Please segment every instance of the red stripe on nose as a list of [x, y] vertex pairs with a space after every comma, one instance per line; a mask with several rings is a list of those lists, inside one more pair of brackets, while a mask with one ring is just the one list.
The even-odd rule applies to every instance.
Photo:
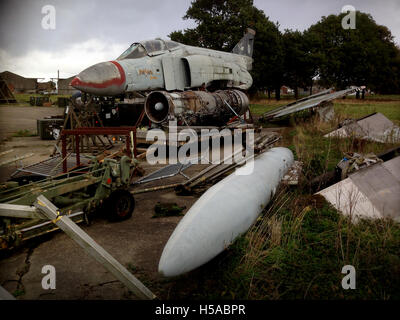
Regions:
[[114, 61], [109, 61], [112, 63], [118, 68], [119, 72], [121, 77], [120, 78], [121, 80], [119, 84], [120, 85], [125, 83], [126, 78], [124, 70], [120, 64], [118, 62]]
[[79, 86], [82, 84], [82, 83], [78, 77], [75, 77], [70, 83], [69, 85], [74, 87]]
[[[119, 77], [117, 77], [110, 79], [104, 79], [104, 81], [100, 82], [96, 82], [84, 81], [81, 79], [79, 75], [72, 80], [70, 84], [71, 86], [76, 87], [83, 88], [87, 87], [94, 88], [98, 88], [100, 89], [109, 87], [114, 85], [116, 86], [120, 86], [124, 84], [126, 80], [126, 78], [124, 70], [120, 64], [118, 62], [114, 61], [109, 61], [116, 66], [119, 72]], [[90, 70], [90, 68], [83, 71], [82, 74], [85, 73], [87, 74]], [[97, 72], [94, 69], [93, 72]], [[99, 66], [96, 67], [99, 68]], [[100, 80], [102, 79], [97, 79]]]

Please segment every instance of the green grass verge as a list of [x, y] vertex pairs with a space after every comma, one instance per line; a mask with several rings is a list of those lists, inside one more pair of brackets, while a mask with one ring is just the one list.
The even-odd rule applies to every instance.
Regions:
[[278, 107], [275, 105], [271, 105], [255, 104], [251, 104], [250, 106], [250, 110], [253, 115], [261, 115], [266, 112], [270, 111]]
[[[400, 94], [385, 95], [377, 94], [375, 95], [367, 95], [365, 96], [365, 100], [376, 100], [389, 101], [393, 100], [394, 101], [400, 101]], [[347, 96], [346, 99], [352, 99], [356, 100], [356, 96], [354, 95], [350, 95], [352, 96]]]
[[[275, 199], [275, 204], [267, 210], [250, 232], [232, 247], [242, 259], [223, 279], [230, 280], [230, 286], [235, 288], [235, 297], [239, 299], [400, 299], [400, 259], [399, 255], [400, 241], [400, 225], [390, 220], [361, 220], [355, 224], [332, 208], [323, 200], [299, 194], [295, 191], [282, 190]], [[341, 283], [344, 276], [341, 272], [344, 265], [353, 265], [356, 270], [356, 290], [343, 290]]]
[[[29, 106], [30, 98], [31, 97], [39, 97], [44, 95], [36, 94], [14, 94], [18, 104], [28, 104]], [[69, 95], [50, 95], [50, 100], [53, 102], [57, 102], [57, 98], [60, 97], [65, 97], [69, 98], [71, 96]]]
[[[154, 288], [161, 299], [240, 299], [263, 300], [298, 299], [321, 299], [325, 300], [340, 299], [370, 299], [375, 300], [400, 299], [400, 225], [390, 220], [361, 220], [353, 224], [348, 218], [340, 214], [321, 197], [308, 195], [296, 190], [281, 188], [252, 228], [244, 235], [240, 237], [226, 250], [215, 259], [199, 269], [175, 279], [165, 279]], [[356, 271], [356, 290], [345, 290], [342, 286], [342, 280], [345, 275], [341, 273], [344, 265], [353, 265]]]
[[362, 103], [350, 103], [343, 100], [337, 100], [334, 104], [335, 112], [343, 115], [350, 118], [359, 118], [375, 112], [380, 112], [395, 123], [398, 124], [400, 123], [400, 101], [384, 102], [370, 102], [366, 101]]

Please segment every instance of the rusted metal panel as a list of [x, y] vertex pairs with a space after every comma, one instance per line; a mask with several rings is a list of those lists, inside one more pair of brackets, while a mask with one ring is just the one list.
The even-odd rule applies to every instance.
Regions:
[[285, 106], [280, 107], [264, 114], [263, 117], [265, 120], [272, 119], [277, 119], [294, 113], [308, 109], [317, 107], [322, 106], [326, 103], [333, 100], [344, 96], [349, 94], [356, 89], [348, 89], [342, 90], [337, 92], [324, 94], [317, 94], [307, 98], [306, 100], [302, 99], [299, 100], [294, 103], [291, 103]]
[[[388, 170], [399, 182], [400, 180], [400, 157], [397, 157], [393, 159], [385, 162], [382, 164], [384, 168]], [[400, 208], [399, 206], [399, 210], [400, 212]]]
[[132, 184], [140, 184], [163, 179], [175, 176], [181, 173], [192, 165], [190, 162], [186, 164], [181, 163], [173, 164], [168, 165], [145, 176], [139, 179]]
[[248, 108], [249, 104], [248, 97], [242, 91], [236, 90], [220, 90], [212, 93], [203, 91], [190, 91], [169, 93], [164, 91], [154, 91], [147, 96], [145, 104], [145, 111], [148, 118], [155, 123], [161, 123], [173, 118], [183, 122], [187, 125], [218, 124], [223, 125], [230, 119], [237, 115], [243, 115]]
[[233, 67], [232, 63], [226, 63], [223, 59], [217, 58], [201, 55], [194, 55], [183, 58], [188, 62], [190, 71], [191, 87], [200, 87], [204, 84], [206, 86], [210, 83], [215, 80], [234, 80]]
[[346, 215], [350, 215], [355, 218], [357, 217], [382, 218], [391, 218], [400, 222], [400, 157], [397, 157], [384, 163], [379, 163], [360, 170], [351, 175], [346, 179], [317, 193], [323, 196], [339, 210]]
[[184, 60], [179, 57], [170, 56], [162, 57], [163, 75], [164, 73], [165, 88], [167, 91], [176, 90], [183, 90], [191, 85], [189, 81], [191, 75], [187, 74], [188, 70], [186, 70]]
[[136, 127], [135, 126], [131, 127], [80, 127], [82, 128], [63, 130], [61, 133], [62, 147], [63, 169], [63, 173], [67, 172], [67, 161], [66, 138], [67, 135], [75, 135], [76, 139], [76, 163], [79, 164], [80, 163], [79, 144], [79, 136], [84, 135], [122, 135], [126, 137], [126, 152], [129, 156], [131, 149], [130, 143], [131, 137], [131, 132], [133, 132], [133, 144], [134, 158], [137, 154], [136, 149], [137, 140], [136, 142]]
[[395, 143], [400, 141], [400, 128], [387, 118], [381, 113], [374, 113], [368, 116], [355, 120], [351, 120], [346, 123], [336, 130], [325, 135], [324, 137], [333, 137], [344, 138], [353, 137], [366, 140], [370, 140], [383, 143]]

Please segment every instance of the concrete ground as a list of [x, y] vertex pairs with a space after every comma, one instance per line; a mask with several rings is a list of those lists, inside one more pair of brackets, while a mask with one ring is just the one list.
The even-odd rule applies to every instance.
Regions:
[[54, 140], [40, 140], [39, 136], [25, 137], [14, 137], [20, 131], [27, 130], [32, 134], [37, 134], [37, 119], [41, 119], [47, 116], [54, 116], [63, 114], [64, 109], [56, 107], [44, 107], [18, 106], [0, 105], [0, 153], [9, 152], [0, 156], [0, 163], [15, 159], [22, 156], [29, 155], [29, 157], [21, 160], [16, 161], [0, 167], [0, 182], [4, 182], [16, 169], [16, 168], [41, 161], [49, 157], [53, 150], [54, 146]]
[[[37, 242], [36, 246], [32, 245], [13, 253], [9, 256], [0, 260], [0, 284], [11, 293], [19, 294], [18, 299], [131, 299], [135, 298], [126, 288], [64, 233], [58, 231], [47, 241]], [[140, 194], [135, 197], [136, 205], [132, 218], [123, 222], [111, 223], [104, 219], [98, 218], [89, 226], [81, 226], [91, 237], [138, 278], [157, 294], [157, 287], [152, 286], [152, 283], [159, 281], [161, 277], [157, 274], [158, 262], [165, 244], [181, 217], [172, 217], [152, 218], [156, 202], [175, 202], [180, 206], [186, 206], [185, 213], [195, 201], [197, 197], [191, 196], [181, 197], [177, 199], [174, 192], [162, 191], [150, 194]], [[56, 270], [56, 290], [42, 290], [41, 281], [44, 276], [41, 272], [43, 265], [53, 265]]]
[[64, 108], [54, 107], [46, 107], [18, 106], [0, 105], [0, 139], [4, 139], [21, 130], [28, 130], [32, 133], [36, 133], [37, 129], [37, 119], [42, 119], [47, 116], [51, 116], [62, 115], [64, 111]]

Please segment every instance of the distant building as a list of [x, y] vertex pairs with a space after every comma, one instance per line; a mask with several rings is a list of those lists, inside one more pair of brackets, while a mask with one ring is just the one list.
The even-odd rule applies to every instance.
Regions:
[[293, 90], [288, 87], [284, 85], [280, 88], [280, 93], [281, 95], [285, 95], [293, 93]]
[[3, 71], [5, 72], [0, 73], [0, 75], [4, 80], [7, 84], [10, 90], [14, 93], [35, 93], [37, 89], [38, 81], [37, 83], [37, 78], [26, 78], [14, 73], [7, 71]]
[[13, 94], [7, 84], [1, 76], [0, 77], [0, 103], [15, 103], [17, 102]]
[[56, 87], [56, 84], [52, 81], [48, 81], [46, 82], [38, 82], [37, 85], [37, 89], [38, 93], [48, 92], [52, 92], [55, 91]]
[[72, 76], [72, 77], [64, 79], [59, 79], [58, 82], [58, 94], [63, 95], [71, 95], [78, 90], [74, 88], [69, 85], [72, 80], [75, 76]]

